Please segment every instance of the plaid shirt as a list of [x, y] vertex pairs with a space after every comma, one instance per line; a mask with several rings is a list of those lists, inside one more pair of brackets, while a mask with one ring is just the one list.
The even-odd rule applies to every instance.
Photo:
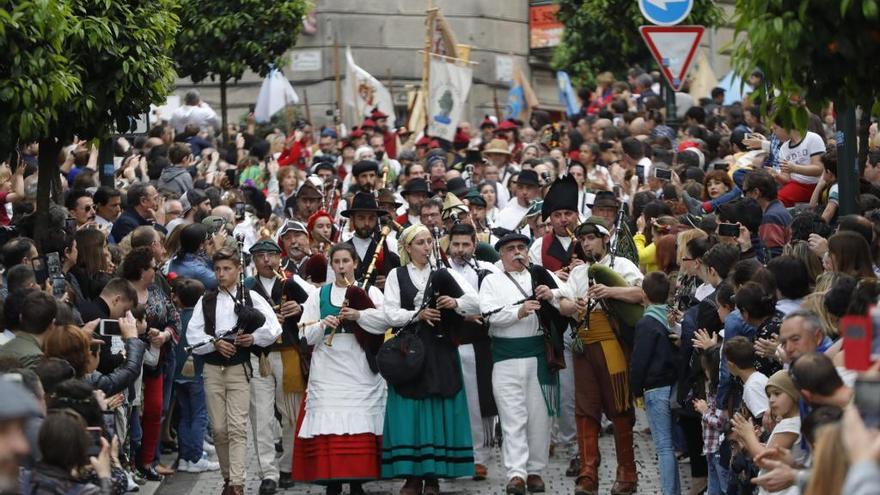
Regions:
[[722, 439], [722, 429], [727, 421], [727, 413], [722, 409], [717, 409], [714, 394], [708, 394], [707, 403], [707, 410], [702, 416], [703, 454], [705, 455], [717, 452]]

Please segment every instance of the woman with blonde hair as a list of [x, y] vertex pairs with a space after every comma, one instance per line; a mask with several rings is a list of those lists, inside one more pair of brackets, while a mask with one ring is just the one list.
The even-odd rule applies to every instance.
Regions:
[[783, 255], [790, 255], [803, 261], [807, 267], [807, 270], [811, 280], [816, 283], [819, 277], [824, 271], [821, 258], [814, 253], [810, 248], [808, 242], [801, 240], [794, 240], [790, 243], [785, 245], [783, 249]]
[[816, 434], [816, 441], [812, 451], [812, 459], [811, 463], [812, 469], [810, 480], [803, 495], [841, 495], [843, 486], [850, 466], [850, 460], [842, 438], [841, 423], [831, 423], [821, 427]]

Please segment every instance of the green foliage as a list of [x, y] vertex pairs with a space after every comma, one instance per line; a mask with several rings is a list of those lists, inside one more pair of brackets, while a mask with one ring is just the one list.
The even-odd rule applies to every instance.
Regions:
[[[612, 71], [618, 76], [624, 75], [629, 67], [637, 65], [647, 68], [654, 66], [653, 58], [638, 31], [639, 26], [649, 24], [642, 15], [636, 0], [558, 0], [560, 7], [558, 18], [565, 26], [562, 41], [554, 53], [553, 64], [555, 68], [567, 71], [578, 84], [592, 83], [596, 75], [604, 71]], [[693, 9], [682, 24], [695, 24], [711, 27], [721, 22], [722, 13], [713, 0], [695, 0]]]
[[66, 4], [55, 0], [32, 0], [18, 1], [2, 0], [0, 10], [0, 75], [0, 121], [0, 125], [4, 130], [0, 138], [0, 151], [4, 157], [12, 150], [17, 142], [30, 142], [45, 134], [56, 119], [56, 108], [81, 90], [81, 83], [64, 47], [64, 41], [69, 32], [68, 20], [71, 11]]
[[739, 74], [746, 76], [756, 67], [761, 68], [770, 87], [779, 92], [771, 101], [786, 125], [793, 128], [806, 129], [806, 112], [801, 103], [815, 110], [828, 101], [846, 102], [852, 104], [870, 104], [880, 96], [880, 67], [875, 62], [880, 54], [880, 18], [877, 0], [736, 0], [734, 21], [738, 43], [733, 45], [733, 66]]
[[51, 137], [66, 140], [75, 134], [82, 138], [106, 137], [117, 126], [125, 126], [130, 118], [146, 112], [151, 102], [162, 101], [173, 86], [175, 75], [170, 55], [179, 21], [173, 12], [177, 0], [130, 0], [123, 2], [107, 0], [28, 0], [21, 2], [4, 1], [0, 14], [0, 90], [0, 123], [6, 131], [0, 144], [6, 152], [16, 143]]
[[302, 19], [311, 5], [305, 0], [187, 0], [182, 3], [179, 13], [182, 27], [178, 35], [175, 56], [179, 74], [198, 82], [208, 77], [223, 81], [240, 79], [247, 67], [265, 77], [272, 65], [279, 67], [284, 65], [284, 54], [294, 46], [302, 25]]

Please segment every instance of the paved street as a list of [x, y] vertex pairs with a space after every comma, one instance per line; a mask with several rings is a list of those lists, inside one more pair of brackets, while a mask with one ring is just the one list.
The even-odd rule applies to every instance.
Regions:
[[[640, 418], [636, 425], [635, 444], [636, 460], [639, 473], [639, 495], [660, 493], [658, 469], [650, 434], [642, 431], [647, 427], [643, 415], [639, 414]], [[440, 482], [441, 493], [461, 495], [503, 494], [506, 481], [500, 459], [500, 450], [496, 448], [493, 453], [492, 463], [489, 467], [489, 479], [479, 482], [468, 479], [460, 479]], [[156, 493], [160, 495], [190, 494], [195, 495], [216, 495], [222, 490], [222, 478], [218, 472], [199, 474], [180, 473], [168, 478]], [[547, 494], [558, 494], [573, 493], [573, 479], [565, 476], [568, 460], [556, 455], [543, 476], [547, 486]], [[600, 468], [600, 493], [608, 494], [614, 479], [615, 463], [613, 437], [608, 433], [600, 438], [600, 448], [603, 462]], [[253, 449], [249, 447], [248, 479], [245, 493], [257, 495], [260, 481]], [[369, 482], [364, 488], [371, 494], [397, 494], [402, 482], [398, 480]], [[286, 491], [277, 492], [286, 495], [324, 494], [324, 487], [302, 484]], [[681, 463], [683, 494], [689, 486], [689, 464]]]

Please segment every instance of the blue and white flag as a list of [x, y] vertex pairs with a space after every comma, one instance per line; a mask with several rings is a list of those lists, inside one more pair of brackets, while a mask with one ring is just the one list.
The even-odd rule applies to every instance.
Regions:
[[565, 108], [566, 114], [570, 116], [578, 114], [580, 111], [576, 94], [572, 86], [570, 78], [566, 71], [557, 71], [557, 82], [559, 93], [560, 102]]

